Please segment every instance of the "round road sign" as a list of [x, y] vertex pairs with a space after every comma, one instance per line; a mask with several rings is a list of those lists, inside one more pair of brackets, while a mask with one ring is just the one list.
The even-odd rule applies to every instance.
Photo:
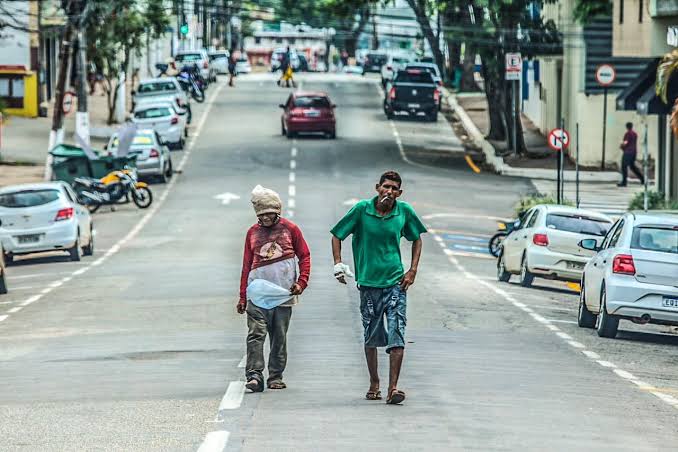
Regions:
[[616, 78], [616, 71], [613, 65], [608, 64], [604, 64], [599, 66], [596, 70], [596, 79], [599, 84], [604, 87], [610, 86], [614, 82]]
[[73, 104], [73, 93], [69, 91], [64, 93], [64, 95], [62, 105], [62, 109], [64, 114], [69, 114], [72, 108]]
[[557, 128], [550, 131], [548, 137], [548, 144], [551, 149], [558, 151], [565, 149], [569, 146], [570, 138], [569, 133], [565, 130]]

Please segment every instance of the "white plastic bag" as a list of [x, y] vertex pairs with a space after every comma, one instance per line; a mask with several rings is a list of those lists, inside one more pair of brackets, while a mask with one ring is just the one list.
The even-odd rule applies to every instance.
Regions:
[[255, 305], [261, 308], [268, 309], [274, 308], [290, 300], [292, 296], [289, 290], [268, 281], [261, 279], [254, 279], [247, 287], [247, 298]]

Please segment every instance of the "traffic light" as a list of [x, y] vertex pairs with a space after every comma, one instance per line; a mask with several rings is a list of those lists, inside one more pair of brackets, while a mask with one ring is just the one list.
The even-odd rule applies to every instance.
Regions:
[[189, 32], [189, 27], [187, 23], [183, 23], [180, 28], [180, 34], [184, 36], [186, 36]]

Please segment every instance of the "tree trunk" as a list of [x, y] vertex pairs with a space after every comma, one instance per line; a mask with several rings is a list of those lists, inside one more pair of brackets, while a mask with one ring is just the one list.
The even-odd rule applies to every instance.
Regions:
[[426, 40], [431, 48], [435, 61], [439, 68], [444, 68], [445, 60], [441, 49], [439, 40], [433, 30], [430, 24], [426, 9], [426, 0], [407, 0], [408, 4], [415, 14], [417, 21]]
[[475, 81], [474, 72], [475, 74], [476, 46], [465, 43], [464, 56], [462, 66], [462, 75], [460, 83], [460, 91], [467, 92], [477, 91], [478, 87]]
[[483, 59], [482, 72], [485, 85], [485, 93], [488, 105], [489, 127], [487, 138], [493, 140], [505, 140], [507, 136], [506, 124], [504, 115], [504, 111], [501, 93], [501, 85], [498, 81], [498, 74], [489, 67], [487, 60]]

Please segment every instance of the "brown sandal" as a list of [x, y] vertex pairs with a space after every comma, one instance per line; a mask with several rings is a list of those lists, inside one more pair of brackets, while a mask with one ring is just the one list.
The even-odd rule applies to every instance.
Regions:
[[406, 397], [404, 392], [397, 389], [393, 389], [390, 393], [388, 398], [386, 402], [388, 404], [398, 404], [402, 403], [405, 399]]
[[269, 382], [268, 387], [270, 389], [278, 390], [282, 389], [286, 389], [286, 387], [287, 387], [285, 383], [281, 381], [279, 381]]
[[374, 391], [371, 390], [366, 393], [365, 398], [368, 400], [382, 400], [382, 398], [380, 390]]

